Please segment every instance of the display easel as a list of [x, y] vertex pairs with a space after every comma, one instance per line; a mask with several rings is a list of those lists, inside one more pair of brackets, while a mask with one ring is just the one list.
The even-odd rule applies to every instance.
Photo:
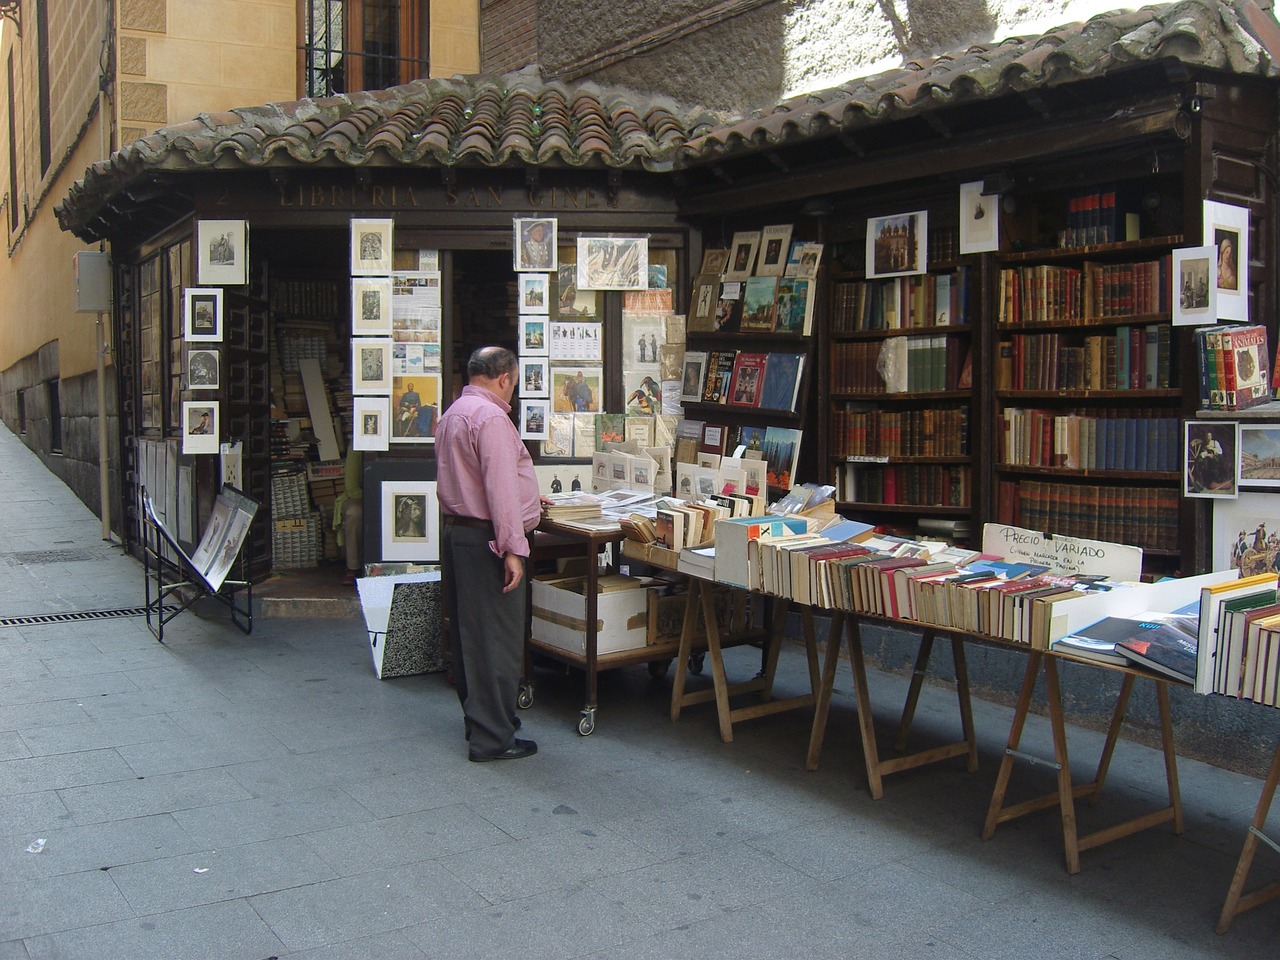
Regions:
[[[218, 528], [212, 521], [195, 555], [215, 555], [223, 559], [213, 566], [201, 564], [184, 550], [159, 517], [144, 487], [139, 491], [143, 506], [143, 548], [146, 620], [148, 628], [160, 643], [164, 642], [164, 627], [203, 597], [209, 597], [229, 608], [232, 622], [247, 636], [252, 630], [252, 584], [247, 575], [247, 564], [242, 548], [248, 526], [257, 508], [257, 503], [230, 487], [226, 485], [216, 499], [213, 515], [227, 518], [226, 527]], [[234, 565], [240, 579], [227, 579], [225, 575]], [[177, 605], [165, 605], [172, 598], [179, 599]], [[240, 522], [232, 525], [231, 517], [236, 517]]]

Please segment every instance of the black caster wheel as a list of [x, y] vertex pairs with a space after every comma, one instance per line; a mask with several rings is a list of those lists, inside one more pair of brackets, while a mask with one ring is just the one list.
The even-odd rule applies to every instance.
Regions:
[[526, 710], [530, 708], [534, 701], [534, 694], [532, 685], [521, 685], [518, 691], [517, 702], [518, 709]]

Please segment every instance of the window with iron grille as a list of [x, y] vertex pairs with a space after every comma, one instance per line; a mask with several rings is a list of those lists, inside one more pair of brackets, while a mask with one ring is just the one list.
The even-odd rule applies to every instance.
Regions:
[[427, 49], [427, 0], [299, 0], [303, 5], [304, 44], [300, 49], [302, 95], [309, 97], [320, 97], [353, 91], [380, 89], [428, 76]]

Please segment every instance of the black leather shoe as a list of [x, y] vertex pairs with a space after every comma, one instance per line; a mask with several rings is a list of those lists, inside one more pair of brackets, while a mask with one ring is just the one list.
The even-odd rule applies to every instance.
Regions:
[[[464, 721], [465, 739], [469, 741], [471, 738], [471, 728], [470, 721], [464, 717]], [[522, 728], [522, 721], [520, 717], [517, 716], [512, 718], [513, 726], [514, 731]]]
[[493, 753], [487, 753], [473, 750], [469, 752], [469, 761], [474, 762], [487, 762], [496, 760], [517, 759], [537, 754], [537, 743], [531, 740], [515, 739], [511, 747], [505, 750]]

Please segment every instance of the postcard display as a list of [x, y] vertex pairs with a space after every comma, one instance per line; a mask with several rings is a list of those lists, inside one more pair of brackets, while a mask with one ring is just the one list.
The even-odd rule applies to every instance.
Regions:
[[[513, 223], [513, 268], [517, 273], [520, 372], [518, 422], [523, 439], [540, 441], [543, 459], [593, 461], [592, 466], [543, 466], [543, 493], [642, 488], [662, 492], [671, 488], [669, 464], [678, 400], [664, 399], [662, 358], [671, 348], [682, 349], [684, 318], [672, 314], [672, 294], [665, 266], [649, 262], [647, 237], [578, 237], [574, 246], [560, 246], [557, 220], [550, 218], [514, 218]], [[624, 406], [620, 411], [607, 411], [603, 322], [598, 307], [600, 291], [621, 291], [623, 298], [621, 341]], [[629, 462], [601, 467], [600, 456], [621, 445], [648, 468], [642, 470]]]

